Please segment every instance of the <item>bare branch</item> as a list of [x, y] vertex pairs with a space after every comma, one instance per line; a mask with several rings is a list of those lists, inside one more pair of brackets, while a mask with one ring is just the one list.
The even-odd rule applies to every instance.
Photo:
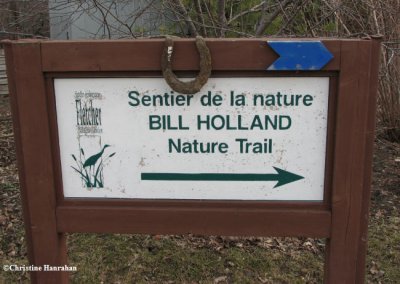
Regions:
[[[333, 12], [337, 19], [343, 27], [348, 35], [352, 34], [351, 33], [349, 29], [347, 27], [345, 23], [344, 23], [336, 9], [335, 8], [334, 12]], [[328, 8], [332, 9], [332, 8], [328, 2], [329, 1], [324, 0], [323, 1]], [[339, 4], [338, 6], [340, 7]]]
[[111, 33], [109, 25], [107, 21], [107, 16], [109, 9], [106, 10], [107, 12], [104, 12], [102, 8], [98, 6], [97, 1], [95, 0], [93, 0], [93, 2], [95, 6], [100, 12], [103, 18], [103, 24], [107, 30], [109, 40], [111, 37]]
[[130, 27], [125, 21], [121, 20], [118, 16], [111, 13], [111, 9], [107, 9], [101, 2], [98, 2], [98, 0], [92, 0], [93, 4], [96, 3], [97, 3], [98, 6], [106, 10], [108, 10], [108, 14], [118, 23], [122, 26], [126, 27], [130, 35], [134, 38], [136, 38], [136, 36], [132, 31]]
[[213, 31], [214, 29], [214, 35], [217, 37], [218, 36], [217, 29], [216, 27], [214, 18], [210, 10], [208, 5], [207, 4], [206, 2], [205, 5], [205, 6], [207, 10], [207, 13], [209, 17], [210, 21], [212, 25]]
[[297, 2], [296, 7], [292, 10], [294, 10], [290, 18], [287, 20], [285, 22], [280, 28], [278, 32], [274, 35], [278, 35], [281, 34], [283, 30], [285, 30], [294, 19], [298, 13], [299, 12], [300, 12], [304, 0], [301, 0]]
[[[258, 4], [247, 10], [243, 11], [236, 15], [230, 18], [228, 22], [227, 21], [228, 26], [230, 24], [241, 17], [242, 17], [250, 13], [260, 12], [262, 10], [262, 6], [267, 3], [265, 2], [267, 1], [262, 1], [262, 2]], [[269, 9], [273, 8], [279, 5], [275, 4], [267, 8]]]

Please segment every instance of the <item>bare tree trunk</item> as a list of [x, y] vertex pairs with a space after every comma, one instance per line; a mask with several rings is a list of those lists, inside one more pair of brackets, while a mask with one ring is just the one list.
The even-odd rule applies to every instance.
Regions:
[[17, 4], [15, 0], [9, 2], [9, 9], [11, 13], [11, 19], [13, 28], [13, 32], [19, 33], [18, 32], [20, 31], [19, 24], [19, 20], [18, 9]]
[[218, 20], [220, 33], [220, 37], [225, 37], [226, 22], [225, 11], [226, 1], [224, 0], [219, 0], [218, 3]]
[[207, 31], [205, 26], [205, 22], [201, 5], [200, 0], [195, 0], [194, 3], [197, 15], [198, 21], [200, 25], [199, 29], [202, 36], [207, 37]]
[[185, 21], [188, 27], [190, 35], [193, 36], [197, 36], [198, 34], [198, 32], [193, 22], [184, 5], [181, 0], [174, 0], [171, 2], [173, 2], [178, 10], [179, 14], [181, 14]]
[[285, 0], [272, 12], [274, 13], [268, 14], [266, 11], [267, 7], [267, 3], [265, 2], [263, 6], [263, 14], [259, 23], [259, 24], [256, 29], [255, 36], [259, 37], [259, 36], [263, 35], [265, 30], [276, 18], [289, 4], [293, 2], [293, 0]]

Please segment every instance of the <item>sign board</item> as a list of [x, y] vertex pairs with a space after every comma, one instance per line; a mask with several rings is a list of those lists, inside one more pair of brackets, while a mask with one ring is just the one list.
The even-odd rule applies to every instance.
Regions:
[[238, 78], [211, 78], [201, 93], [194, 95], [175, 94], [162, 78], [118, 78], [54, 79], [64, 196], [71, 197], [190, 199], [285, 200], [323, 200], [329, 87], [329, 77], [313, 77], [251, 78], [242, 77]]
[[[379, 40], [325, 40], [207, 39], [206, 44], [212, 59], [212, 72], [207, 84], [193, 95], [183, 95], [173, 91], [164, 80], [164, 39], [149, 40], [59, 42], [34, 40], [5, 42], [5, 48], [17, 149], [28, 253], [30, 264], [58, 266], [67, 264], [65, 234], [74, 232], [103, 233], [185, 234], [255, 236], [282, 236], [326, 238], [324, 283], [362, 283], [364, 278], [370, 184], [378, 67]], [[180, 77], [192, 77], [207, 64], [200, 65], [194, 39], [176, 40], [174, 47], [168, 46], [168, 61]], [[64, 272], [35, 271], [30, 275], [34, 283], [68, 283], [68, 275]]]

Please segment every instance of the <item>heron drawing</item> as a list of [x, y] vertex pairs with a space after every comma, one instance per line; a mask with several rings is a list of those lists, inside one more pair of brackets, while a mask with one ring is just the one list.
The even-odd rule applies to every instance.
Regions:
[[104, 163], [108, 163], [106, 162], [117, 153], [114, 152], [106, 157], [105, 159], [102, 158], [106, 148], [112, 146], [105, 144], [102, 148], [100, 152], [89, 157], [88, 159], [84, 160], [85, 158], [83, 149], [81, 147], [80, 150], [82, 155], [79, 155], [79, 161], [76, 156], [72, 154], [72, 158], [73, 158], [77, 166], [71, 166], [72, 169], [78, 173], [79, 173], [87, 188], [97, 188], [95, 187], [101, 188], [104, 186], [103, 171]]
[[105, 148], [110, 147], [110, 145], [106, 144], [100, 152], [96, 154], [91, 156], [87, 159], [83, 165], [83, 168], [89, 167], [89, 171], [93, 165], [94, 166], [99, 159], [100, 159], [104, 152]]

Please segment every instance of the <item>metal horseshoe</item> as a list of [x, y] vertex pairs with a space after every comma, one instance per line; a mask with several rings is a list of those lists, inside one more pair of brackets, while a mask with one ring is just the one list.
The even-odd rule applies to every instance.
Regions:
[[187, 82], [180, 81], [172, 71], [172, 61], [173, 49], [174, 43], [171, 37], [166, 37], [165, 44], [161, 60], [162, 73], [166, 81], [171, 88], [175, 91], [179, 93], [186, 94], [194, 94], [200, 91], [202, 87], [206, 84], [211, 73], [212, 68], [211, 61], [211, 57], [210, 52], [204, 40], [201, 36], [196, 36], [196, 46], [199, 54], [200, 60], [200, 70], [197, 76], [194, 80]]

